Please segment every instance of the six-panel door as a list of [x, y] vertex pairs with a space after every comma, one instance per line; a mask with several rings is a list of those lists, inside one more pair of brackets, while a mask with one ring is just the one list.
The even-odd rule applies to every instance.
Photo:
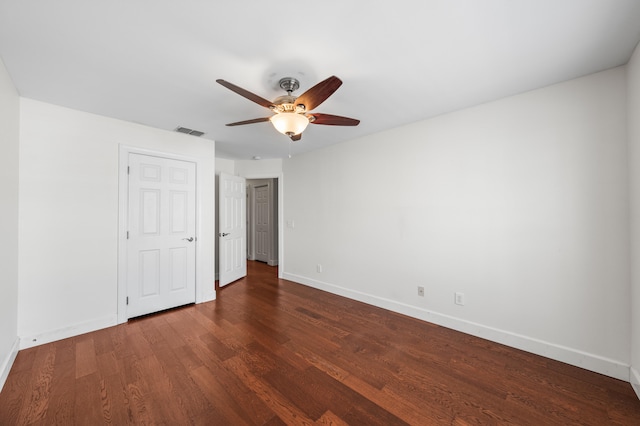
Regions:
[[138, 154], [130, 154], [129, 158], [127, 268], [127, 317], [129, 318], [195, 302], [195, 260], [196, 200], [195, 163]]

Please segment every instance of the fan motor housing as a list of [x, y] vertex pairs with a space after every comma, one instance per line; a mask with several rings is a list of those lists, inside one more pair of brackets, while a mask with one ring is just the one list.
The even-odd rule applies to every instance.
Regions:
[[275, 99], [273, 103], [276, 105], [276, 109], [280, 112], [295, 112], [296, 108], [294, 103], [297, 98], [294, 96], [288, 95], [284, 95]]

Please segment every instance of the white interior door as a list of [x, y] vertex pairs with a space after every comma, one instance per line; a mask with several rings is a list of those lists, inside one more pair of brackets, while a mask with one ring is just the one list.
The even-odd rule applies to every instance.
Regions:
[[270, 238], [270, 208], [269, 185], [255, 186], [254, 221], [254, 229], [255, 259], [259, 261], [266, 262], [269, 260], [269, 251], [271, 243]]
[[127, 266], [127, 318], [129, 318], [195, 302], [195, 258], [196, 200], [195, 163], [159, 157], [130, 153], [129, 158]]
[[245, 276], [247, 272], [246, 261], [246, 182], [244, 178], [221, 173], [219, 180], [219, 286], [224, 286]]

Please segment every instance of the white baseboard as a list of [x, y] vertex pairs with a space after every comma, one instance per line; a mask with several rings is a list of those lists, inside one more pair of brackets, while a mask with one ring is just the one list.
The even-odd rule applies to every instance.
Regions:
[[9, 373], [16, 358], [19, 350], [19, 346], [20, 340], [16, 338], [12, 347], [10, 351], [0, 365], [0, 391], [1, 391], [8, 377]]
[[632, 386], [635, 392], [639, 399], [640, 399], [640, 372], [633, 367], [631, 367], [630, 370], [630, 377], [629, 379]]
[[110, 315], [105, 317], [92, 320], [53, 330], [46, 331], [41, 333], [23, 336], [20, 337], [20, 349], [24, 349], [59, 340], [98, 330], [117, 325], [117, 315]]
[[579, 367], [618, 379], [628, 381], [630, 376], [630, 366], [622, 362], [604, 357], [522, 335], [472, 322], [444, 314], [364, 293], [290, 273], [283, 273], [283, 278], [292, 281], [392, 311], [492, 341]]

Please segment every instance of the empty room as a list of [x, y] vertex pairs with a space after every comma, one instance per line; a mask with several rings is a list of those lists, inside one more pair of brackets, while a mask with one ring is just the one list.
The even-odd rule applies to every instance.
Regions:
[[361, 425], [578, 424], [640, 424], [640, 1], [633, 0], [495, 0], [289, 3], [257, 2], [101, 2], [70, 0], [59, 2], [0, 1], [0, 425], [43, 424]]

